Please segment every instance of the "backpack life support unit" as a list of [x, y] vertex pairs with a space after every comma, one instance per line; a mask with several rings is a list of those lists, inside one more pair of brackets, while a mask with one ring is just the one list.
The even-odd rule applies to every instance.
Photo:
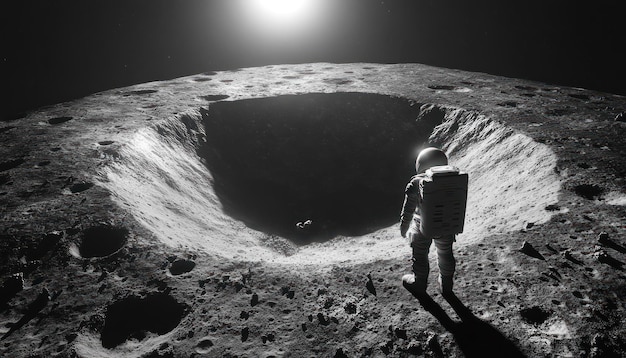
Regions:
[[464, 227], [464, 222], [466, 210], [468, 183], [468, 177], [467, 173], [460, 172], [458, 168], [447, 165], [445, 166], [436, 166], [432, 167], [425, 172], [426, 178], [420, 181], [419, 192], [421, 204], [420, 209], [420, 230], [426, 237], [433, 238], [461, 233]]

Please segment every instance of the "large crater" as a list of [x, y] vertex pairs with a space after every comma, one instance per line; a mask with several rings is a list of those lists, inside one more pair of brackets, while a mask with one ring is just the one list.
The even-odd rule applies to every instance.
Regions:
[[479, 113], [451, 107], [420, 103], [402, 98], [367, 93], [313, 93], [213, 103], [208, 107], [179, 115], [137, 132], [120, 150], [120, 159], [105, 169], [102, 185], [110, 189], [116, 199], [165, 244], [201, 250], [231, 259], [284, 262], [332, 263], [342, 261], [365, 261], [407, 255], [406, 243], [399, 236], [397, 224], [405, 184], [414, 173], [413, 163], [419, 148], [436, 144], [446, 150], [452, 163], [470, 174], [466, 232], [459, 236], [458, 244], [477, 242], [486, 235], [522, 228], [525, 222], [541, 223], [550, 218], [545, 206], [556, 202], [560, 184], [554, 172], [556, 157], [548, 147]]
[[359, 236], [393, 224], [398, 218], [398, 202], [402, 202], [405, 182], [414, 173], [415, 148], [426, 142], [430, 134], [441, 119], [416, 121], [420, 108], [405, 99], [369, 94], [343, 93], [339, 94], [310, 94], [218, 103], [201, 112], [207, 140], [199, 152], [215, 180], [215, 190], [224, 208], [225, 212], [254, 229], [288, 238], [298, 244], [329, 240], [337, 235]]

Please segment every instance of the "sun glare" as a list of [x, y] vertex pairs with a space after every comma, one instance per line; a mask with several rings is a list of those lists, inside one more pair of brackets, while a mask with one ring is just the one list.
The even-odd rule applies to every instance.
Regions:
[[307, 12], [310, 8], [314, 0], [251, 0], [251, 4], [254, 8], [254, 12], [258, 12], [259, 16], [267, 17], [271, 21], [294, 21], [303, 17], [306, 16]]
[[277, 51], [287, 51], [293, 54], [303, 51], [308, 51], [330, 35], [330, 20], [334, 15], [333, 11], [338, 7], [330, 5], [336, 0], [232, 0], [237, 7], [233, 14], [232, 21], [237, 24], [234, 30], [247, 52], [258, 54], [263, 53], [271, 57]]

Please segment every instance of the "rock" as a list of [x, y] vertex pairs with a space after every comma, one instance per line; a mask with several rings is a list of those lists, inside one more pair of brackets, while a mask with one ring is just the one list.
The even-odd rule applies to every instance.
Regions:
[[602, 250], [599, 250], [594, 253], [594, 255], [598, 260], [599, 262], [607, 264], [612, 267], [616, 269], [622, 270], [622, 265], [623, 267], [624, 263], [610, 256], [606, 251]]
[[625, 112], [620, 112], [622, 113], [617, 114], [615, 118], [613, 119], [617, 122], [626, 122], [626, 117]]
[[322, 313], [318, 313], [317, 316], [319, 324], [326, 326], [330, 324], [329, 320], [326, 319]]
[[369, 292], [375, 296], [377, 296], [376, 290], [373, 283], [372, 279], [371, 274], [368, 274], [367, 276], [368, 280], [366, 284], [366, 287]]
[[525, 241], [524, 242], [522, 247], [519, 251], [527, 255], [538, 259], [545, 260], [544, 256], [539, 253], [531, 244]]
[[569, 249], [564, 252], [563, 251], [563, 256], [568, 260], [576, 264], [581, 265], [583, 264], [583, 262], [573, 257], [570, 249]]
[[598, 236], [598, 241], [601, 245], [602, 244], [606, 245], [610, 243], [609, 236], [609, 234], [605, 232], [601, 232]]
[[411, 341], [407, 347], [407, 353], [411, 354], [412, 355], [420, 355], [423, 353], [423, 349], [419, 343], [415, 341]]
[[432, 351], [434, 356], [440, 358], [444, 357], [444, 355], [441, 347], [437, 338], [437, 335], [433, 334], [432, 333], [427, 340], [427, 345], [431, 351]]
[[347, 358], [348, 356], [343, 352], [342, 348], [338, 348], [334, 356], [334, 358]]

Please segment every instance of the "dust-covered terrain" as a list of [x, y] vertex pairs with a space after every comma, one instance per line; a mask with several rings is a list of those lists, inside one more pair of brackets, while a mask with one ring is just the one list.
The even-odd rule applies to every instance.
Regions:
[[[46, 356], [72, 357], [305, 356], [538, 356], [615, 357], [624, 355], [626, 228], [625, 97], [605, 93], [414, 64], [381, 65], [312, 63], [212, 72], [101, 92], [81, 99], [35, 110], [0, 124], [0, 253], [3, 264], [0, 268], [0, 355], [15, 357]], [[400, 279], [410, 268], [410, 249], [399, 233], [398, 216], [417, 150], [425, 145], [439, 145], [470, 178], [465, 229], [454, 244], [457, 263], [455, 298], [446, 300], [435, 290], [436, 260], [431, 254], [431, 302], [421, 304], [402, 287]]]

